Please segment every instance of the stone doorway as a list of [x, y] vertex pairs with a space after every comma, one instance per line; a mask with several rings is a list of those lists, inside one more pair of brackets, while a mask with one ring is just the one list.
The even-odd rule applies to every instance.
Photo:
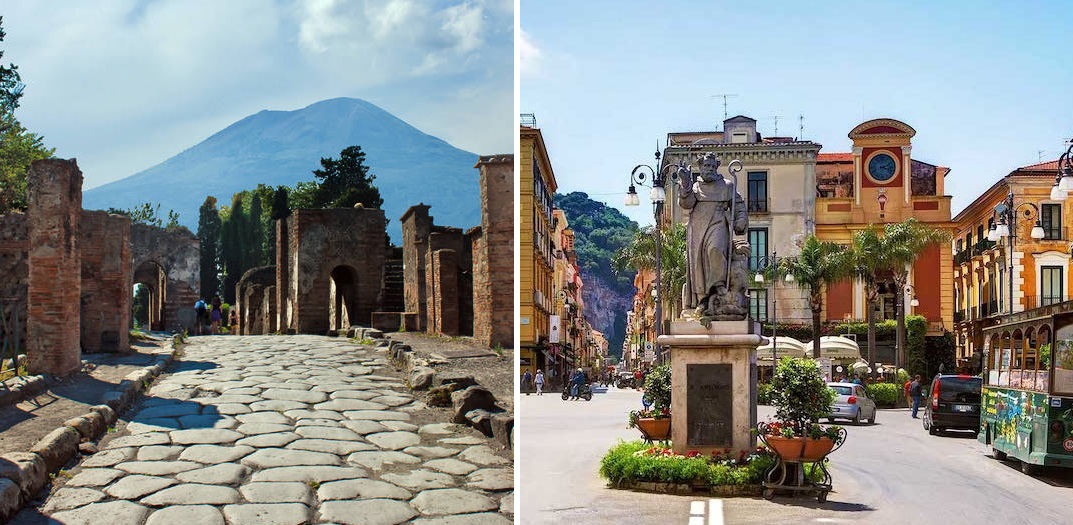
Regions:
[[357, 298], [358, 288], [358, 279], [356, 269], [346, 265], [334, 267], [330, 275], [330, 294], [329, 321], [331, 330], [344, 331], [352, 325], [352, 318], [355, 322], [359, 319]]
[[166, 325], [165, 311], [167, 283], [167, 274], [164, 269], [159, 263], [150, 260], [142, 262], [135, 270], [133, 278], [134, 285], [143, 285], [148, 291], [148, 302], [147, 309], [148, 325], [150, 330], [159, 331], [164, 330]]

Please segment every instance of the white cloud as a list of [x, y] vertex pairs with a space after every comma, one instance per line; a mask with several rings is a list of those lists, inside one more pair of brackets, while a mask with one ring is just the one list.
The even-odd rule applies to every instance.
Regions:
[[539, 73], [541, 64], [543, 59], [543, 53], [535, 44], [524, 30], [521, 30], [518, 38], [517, 45], [519, 48], [519, 66], [522, 76], [534, 76]]

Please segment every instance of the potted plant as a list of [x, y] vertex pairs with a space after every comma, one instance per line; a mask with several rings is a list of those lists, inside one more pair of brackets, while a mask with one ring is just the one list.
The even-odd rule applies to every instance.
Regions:
[[659, 440], [664, 441], [670, 438], [671, 408], [671, 370], [669, 365], [661, 365], [652, 369], [644, 381], [646, 408], [642, 410], [631, 410], [628, 415], [628, 428], [638, 428], [647, 441]]
[[764, 441], [784, 459], [791, 460], [815, 461], [823, 457], [844, 439], [844, 433], [839, 426], [822, 427], [817, 421], [828, 416], [835, 394], [827, 385], [816, 362], [812, 359], [784, 357], [779, 363], [772, 381], [771, 402], [776, 408], [775, 421], [760, 424], [758, 429], [764, 436]]

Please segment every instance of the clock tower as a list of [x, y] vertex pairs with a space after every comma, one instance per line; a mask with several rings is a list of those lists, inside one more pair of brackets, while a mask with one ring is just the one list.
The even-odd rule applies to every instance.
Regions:
[[[855, 192], [855, 205], [874, 209], [875, 215], [871, 218], [874, 223], [897, 222], [903, 215], [902, 210], [911, 202], [911, 138], [917, 133], [913, 128], [902, 122], [892, 119], [874, 119], [858, 125], [848, 134], [853, 143], [854, 182], [859, 191]], [[873, 208], [872, 202], [880, 205]]]

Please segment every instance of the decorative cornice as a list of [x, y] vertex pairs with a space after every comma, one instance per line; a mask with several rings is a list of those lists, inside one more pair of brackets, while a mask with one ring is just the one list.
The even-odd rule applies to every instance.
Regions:
[[[885, 118], [870, 120], [860, 124], [851, 130], [848, 135], [850, 139], [863, 138], [901, 138], [906, 136], [911, 137], [915, 136], [916, 132], [912, 127], [898, 120]], [[901, 133], [892, 133], [864, 134], [863, 132], [869, 129], [882, 126], [886, 126], [901, 130]]]

